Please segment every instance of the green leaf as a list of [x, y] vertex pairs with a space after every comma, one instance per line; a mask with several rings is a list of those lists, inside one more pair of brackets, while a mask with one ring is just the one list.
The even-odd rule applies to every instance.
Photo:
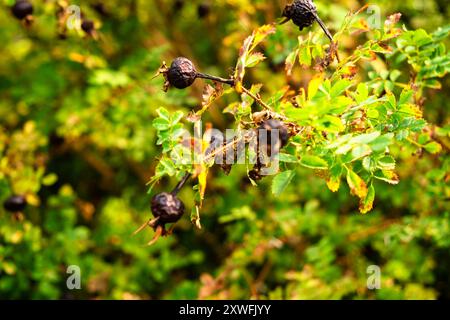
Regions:
[[403, 90], [400, 96], [399, 103], [397, 104], [401, 105], [410, 102], [410, 101], [412, 98], [414, 93], [413, 90], [409, 89], [404, 89], [406, 90]]
[[161, 107], [156, 110], [156, 111], [159, 117], [164, 119], [168, 121], [169, 123], [170, 119], [170, 112], [166, 109], [162, 107]]
[[330, 95], [332, 99], [333, 99], [339, 96], [352, 85], [351, 81], [346, 79], [341, 79], [343, 80], [339, 80], [336, 84], [334, 84], [330, 92]]
[[183, 118], [184, 114], [182, 111], [178, 111], [174, 113], [171, 117], [171, 126], [174, 126], [175, 125]]
[[174, 163], [169, 159], [161, 159], [158, 165], [156, 170], [156, 174], [161, 176], [165, 175], [174, 176], [176, 173], [176, 169]]
[[307, 168], [323, 170], [328, 169], [328, 163], [323, 159], [317, 156], [309, 155], [303, 155], [300, 160], [300, 164]]
[[442, 146], [438, 143], [434, 141], [429, 143], [424, 146], [425, 150], [432, 154], [436, 154], [441, 152], [442, 150]]
[[54, 184], [58, 180], [58, 176], [56, 174], [52, 173], [49, 174], [42, 178], [42, 184], [46, 186], [50, 186]]
[[377, 152], [379, 151], [383, 151], [394, 142], [393, 141], [394, 134], [390, 133], [388, 134], [386, 134], [377, 138], [369, 144], [373, 151]]
[[380, 159], [379, 159], [377, 164], [380, 169], [385, 170], [394, 170], [396, 165], [395, 159], [391, 156], [385, 156]]
[[378, 138], [381, 134], [381, 132], [379, 131], [375, 131], [375, 132], [364, 134], [359, 135], [352, 138], [349, 143], [352, 144], [368, 144], [372, 142]]
[[290, 163], [296, 163], [298, 162], [298, 158], [296, 156], [289, 154], [283, 153], [279, 153], [279, 159], [281, 162]]
[[283, 172], [279, 174], [273, 179], [272, 186], [272, 193], [276, 196], [280, 195], [286, 188], [292, 180], [295, 175], [295, 171], [289, 170]]
[[367, 145], [363, 144], [361, 145], [359, 145], [352, 149], [352, 151], [350, 155], [351, 156], [351, 158], [344, 162], [352, 162], [356, 160], [360, 159], [371, 154], [372, 152], [371, 148]]
[[374, 160], [370, 157], [365, 157], [362, 161], [362, 165], [364, 169], [368, 172], [372, 172], [376, 168], [376, 164]]
[[300, 50], [299, 57], [299, 61], [300, 65], [307, 66], [307, 67], [311, 66], [312, 62], [312, 56], [310, 50], [308, 46], [306, 46], [301, 49]]
[[170, 128], [170, 124], [169, 121], [163, 118], [157, 118], [153, 120], [152, 124], [155, 129], [159, 131], [164, 131], [169, 129]]
[[401, 73], [399, 70], [395, 70], [391, 71], [391, 72], [389, 77], [391, 81], [395, 81], [400, 77]]
[[123, 72], [119, 71], [115, 71], [106, 69], [95, 70], [90, 80], [90, 83], [98, 85], [108, 85], [112, 87], [122, 87], [127, 85], [131, 80], [127, 74]]
[[329, 115], [325, 115], [318, 120], [316, 124], [317, 128], [317, 130], [330, 132], [337, 133], [341, 132], [345, 130], [345, 126], [343, 125], [342, 120], [338, 117]]

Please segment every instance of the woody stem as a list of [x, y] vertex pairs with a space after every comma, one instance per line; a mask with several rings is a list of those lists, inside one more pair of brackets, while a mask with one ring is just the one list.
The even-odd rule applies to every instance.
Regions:
[[316, 13], [315, 16], [314, 14], [316, 20], [326, 35], [330, 40], [331, 41], [333, 41], [333, 37], [328, 29], [325, 25], [324, 23]]
[[201, 73], [197, 73], [197, 77], [200, 78], [214, 81], [219, 82], [233, 86], [235, 85], [235, 80], [233, 79], [227, 79], [210, 75]]
[[191, 173], [186, 173], [184, 177], [182, 179], [176, 186], [171, 193], [174, 195], [178, 194], [180, 191], [184, 186], [191, 176]]

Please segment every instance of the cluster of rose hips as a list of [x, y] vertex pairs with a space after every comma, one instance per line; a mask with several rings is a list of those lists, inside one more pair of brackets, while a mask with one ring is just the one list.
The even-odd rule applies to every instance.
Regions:
[[[151, 199], [151, 210], [154, 217], [139, 228], [134, 234], [138, 233], [148, 226], [155, 230], [155, 237], [147, 244], [151, 245], [156, 242], [159, 237], [171, 234], [172, 230], [165, 230], [166, 224], [177, 223], [185, 213], [185, 204], [176, 196], [192, 175], [186, 174], [171, 193], [164, 192], [156, 195]], [[227, 79], [198, 72], [192, 62], [184, 57], [177, 57], [168, 68], [165, 64], [160, 70], [166, 80], [164, 87], [166, 91], [171, 87], [179, 89], [184, 89], [190, 86], [199, 78], [220, 82], [232, 86], [236, 85], [233, 78]], [[267, 138], [264, 142], [260, 140], [258, 135], [257, 145], [258, 152], [264, 147], [268, 157], [273, 152], [277, 153], [287, 144], [290, 134], [285, 124], [280, 120], [268, 118], [256, 123], [259, 131], [263, 131]], [[331, 41], [332, 36], [318, 16], [316, 7], [311, 0], [296, 0], [291, 4], [286, 6], [283, 12], [284, 23], [290, 20], [302, 30], [317, 21]], [[13, 15], [21, 20], [30, 18], [33, 12], [33, 7], [28, 0], [18, 0], [12, 8]], [[20, 196], [12, 196], [4, 202], [4, 209], [13, 212], [19, 212], [25, 209], [26, 203], [25, 197]], [[258, 155], [256, 165], [248, 174], [251, 180], [257, 181], [262, 179], [261, 171], [264, 166]], [[95, 28], [94, 22], [83, 18], [81, 28], [87, 35], [93, 35]], [[206, 2], [198, 5], [198, 16], [204, 19], [210, 12], [210, 6]], [[176, 10], [181, 10], [184, 4], [184, 0], [177, 0], [174, 6]], [[278, 134], [273, 142], [271, 132], [276, 129]], [[231, 165], [224, 164], [223, 168], [227, 171], [231, 170]]]
[[[25, 22], [26, 25], [30, 25], [33, 20], [33, 15], [34, 9], [32, 4], [27, 0], [16, 0], [15, 4], [11, 7], [11, 11], [14, 16], [18, 19]], [[95, 23], [91, 20], [85, 19], [82, 15], [81, 28], [87, 35], [91, 36], [95, 36]], [[105, 14], [103, 6], [96, 4], [98, 5], [93, 5], [97, 12]], [[58, 13], [57, 13], [59, 17], [65, 16], [65, 7], [61, 7]], [[61, 38], [65, 38], [65, 27], [63, 33], [59, 35]]]
[[[171, 193], [164, 192], [156, 195], [152, 198], [151, 204], [151, 208], [154, 219], [150, 220], [138, 229], [135, 234], [141, 231], [147, 226], [152, 227], [156, 232], [155, 236], [149, 243], [150, 246], [160, 237], [171, 233], [171, 231], [166, 231], [164, 226], [168, 223], [174, 223], [180, 220], [184, 213], [185, 207], [183, 203], [177, 196], [181, 188], [192, 175], [187, 174]], [[227, 79], [198, 72], [193, 63], [188, 59], [184, 57], [177, 57], [168, 68], [164, 63], [159, 73], [163, 74], [165, 80], [164, 89], [166, 92], [169, 88], [184, 89], [190, 87], [198, 78], [210, 80], [226, 84], [231, 86], [235, 86], [235, 81], [233, 78]], [[270, 157], [273, 153], [277, 153], [287, 144], [291, 134], [285, 124], [280, 120], [269, 118], [261, 121], [257, 123], [259, 132], [263, 131], [266, 141], [260, 141], [260, 135], [257, 135], [257, 149], [258, 153], [264, 148], [265, 154]], [[284, 23], [290, 20], [301, 30], [306, 27], [310, 27], [316, 20], [332, 42], [332, 36], [317, 14], [317, 10], [312, 0], [296, 0], [291, 4], [287, 5], [283, 11]], [[260, 160], [259, 154], [257, 156], [257, 161], [254, 167], [248, 174], [249, 178], [255, 181], [261, 180], [263, 176], [261, 172], [265, 165]], [[207, 15], [210, 11], [208, 6], [198, 7], [198, 13], [200, 17]], [[227, 174], [231, 169], [231, 165], [225, 162], [221, 167]], [[176, 9], [180, 10], [183, 5], [184, 1], [176, 1]], [[225, 141], [222, 145], [225, 147], [224, 158], [226, 158], [227, 146], [229, 142]], [[275, 141], [272, 141], [272, 131], [277, 130], [278, 135], [275, 135]], [[217, 146], [214, 146], [209, 152], [213, 151]], [[229, 144], [233, 145], [233, 141]]]

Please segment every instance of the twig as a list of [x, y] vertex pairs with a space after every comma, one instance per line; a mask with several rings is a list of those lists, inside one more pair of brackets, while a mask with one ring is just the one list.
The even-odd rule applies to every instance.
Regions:
[[184, 186], [191, 176], [191, 173], [186, 173], [184, 177], [182, 179], [176, 186], [171, 193], [171, 194], [175, 195], [179, 193], [180, 191]]
[[252, 98], [259, 104], [264, 108], [270, 111], [272, 111], [271, 110], [270, 106], [263, 102], [258, 96], [254, 94], [249, 90], [242, 86], [242, 91], [248, 95]]
[[235, 80], [231, 78], [232, 79], [227, 79], [210, 75], [202, 73], [197, 73], [197, 78], [200, 78], [210, 80], [227, 84], [231, 86], [234, 86], [235, 84]]
[[317, 14], [313, 13], [316, 20], [326, 35], [330, 40], [332, 43], [333, 41], [333, 37], [328, 29], [324, 23]]

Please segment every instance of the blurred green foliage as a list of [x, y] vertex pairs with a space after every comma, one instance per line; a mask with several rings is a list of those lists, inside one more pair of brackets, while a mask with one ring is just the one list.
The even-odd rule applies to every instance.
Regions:
[[[144, 246], [149, 233], [133, 238], [130, 234], [151, 215], [146, 183], [154, 176], [163, 149], [156, 144], [161, 135], [152, 125], [165, 109], [171, 113], [171, 129], [178, 127], [178, 114], [200, 109], [204, 84], [199, 80], [189, 90], [162, 92], [163, 78], [152, 78], [162, 63], [180, 55], [191, 58], [201, 71], [224, 76], [233, 72], [243, 40], [261, 25], [274, 22], [281, 14], [285, 2], [258, 0], [187, 1], [178, 9], [172, 0], [73, 1], [97, 27], [94, 38], [77, 29], [63, 31], [57, 11], [64, 1], [34, 1], [34, 20], [30, 27], [13, 18], [9, 8], [15, 1], [0, 0], [0, 134], [0, 201], [14, 194], [25, 194], [29, 205], [20, 217], [0, 209], [0, 298], [38, 299], [173, 299], [220, 298], [243, 299], [421, 299], [450, 298], [450, 192], [449, 121], [448, 32], [449, 8], [446, 1], [377, 1], [383, 18], [400, 11], [406, 31], [394, 41], [395, 51], [372, 60], [355, 61], [357, 79], [366, 84], [356, 87], [355, 100], [368, 93], [386, 98], [383, 105], [401, 108], [402, 97], [411, 94], [399, 85], [412, 82], [420, 88], [415, 93], [420, 110], [407, 110], [421, 115], [412, 119], [390, 119], [398, 141], [413, 136], [409, 143], [389, 144], [392, 158], [376, 158], [385, 167], [395, 166], [401, 182], [395, 186], [373, 179], [376, 197], [372, 212], [361, 216], [356, 198], [349, 196], [349, 188], [343, 185], [336, 193], [330, 192], [320, 170], [317, 158], [302, 158], [303, 163], [281, 179], [293, 179], [276, 197], [270, 177], [254, 188], [248, 179], [245, 166], [235, 166], [228, 177], [214, 167], [208, 176], [207, 193], [201, 212], [202, 230], [196, 229], [185, 216], [177, 225], [173, 234], [150, 247]], [[310, 85], [316, 71], [309, 67], [314, 60], [302, 52], [306, 42], [313, 56], [326, 42], [317, 25], [300, 33], [293, 24], [285, 24], [267, 38], [261, 48], [268, 59], [246, 73], [246, 82], [265, 84], [261, 94], [267, 101], [287, 85], [297, 91]], [[361, 8], [366, 2], [353, 0], [315, 1], [321, 16], [333, 33], [340, 29], [349, 11]], [[235, 124], [234, 116], [221, 111], [235, 101], [236, 95], [230, 93], [213, 102], [203, 118], [222, 130]], [[342, 34], [339, 45], [341, 59], [350, 58], [358, 46], [378, 39], [371, 35]], [[67, 290], [67, 266], [78, 265], [82, 273], [82, 290]], [[367, 266], [378, 265], [381, 269], [381, 290], [367, 289]], [[196, 192], [186, 187], [180, 195], [188, 208], [195, 207]], [[152, 192], [170, 190], [178, 179], [162, 177]], [[298, 50], [291, 76], [285, 74], [285, 60]], [[210, 7], [209, 15], [198, 17], [198, 6], [206, 1]], [[328, 161], [329, 146], [318, 151]], [[323, 98], [320, 94], [311, 101], [311, 108]], [[290, 116], [297, 121], [303, 121], [294, 109]]]

